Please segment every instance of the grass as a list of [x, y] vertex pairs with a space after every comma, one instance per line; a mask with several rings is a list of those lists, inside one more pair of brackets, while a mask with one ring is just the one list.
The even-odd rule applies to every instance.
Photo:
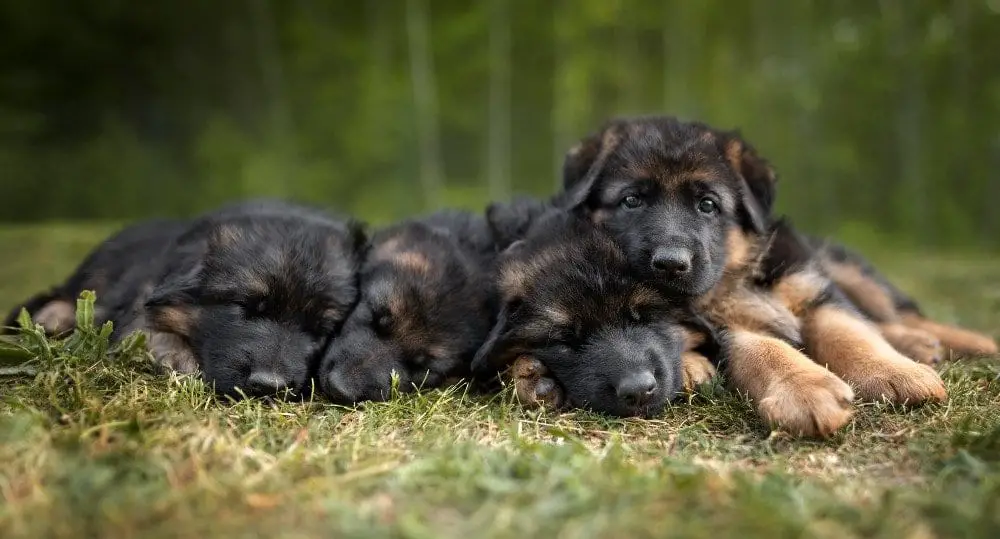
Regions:
[[[952, 398], [944, 405], [905, 410], [882, 404], [861, 405], [853, 423], [829, 441], [798, 441], [768, 430], [756, 420], [748, 403], [711, 384], [654, 420], [614, 420], [582, 412], [561, 415], [521, 410], [507, 394], [491, 397], [475, 396], [458, 387], [347, 410], [323, 403], [221, 402], [195, 379], [157, 371], [136, 348], [104, 351], [99, 328], [88, 328], [67, 345], [53, 344], [33, 362], [36, 374], [9, 374], [0, 380], [0, 526], [6, 537], [186, 537], [202, 535], [300, 537], [711, 537], [995, 537], [1000, 535], [1000, 365], [986, 361], [948, 364], [943, 370]], [[1000, 263], [981, 258], [880, 252], [873, 257], [940, 318], [995, 332], [1000, 306]], [[0, 233], [0, 253], [6, 253], [0, 300], [5, 306], [64, 276], [107, 227], [69, 227]], [[8, 363], [24, 359], [7, 351]], [[28, 341], [36, 352], [44, 343]]]

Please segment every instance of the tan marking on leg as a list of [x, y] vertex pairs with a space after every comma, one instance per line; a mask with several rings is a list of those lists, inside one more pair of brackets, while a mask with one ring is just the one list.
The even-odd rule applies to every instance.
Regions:
[[928, 332], [936, 336], [945, 347], [959, 356], [986, 356], [999, 354], [996, 341], [990, 336], [962, 328], [939, 323], [915, 314], [905, 314], [902, 318], [903, 323], [908, 326]]
[[886, 341], [874, 325], [856, 315], [832, 305], [826, 305], [816, 309], [808, 315], [805, 321], [803, 332], [808, 354], [819, 364], [824, 365], [850, 384], [862, 399], [869, 401], [889, 400], [894, 403], [917, 404], [927, 402], [939, 402], [947, 399], [947, 393], [941, 378], [933, 368], [913, 361], [901, 354]]
[[681, 362], [683, 378], [683, 386], [686, 391], [692, 391], [698, 386], [709, 381], [716, 376], [717, 372], [715, 368], [705, 356], [696, 352], [686, 351], [681, 354]]
[[34, 322], [41, 325], [47, 334], [54, 334], [69, 330], [75, 327], [75, 304], [64, 300], [55, 300], [46, 304], [34, 314], [32, 318]]
[[784, 277], [775, 284], [772, 291], [773, 296], [777, 299], [797, 317], [802, 317], [829, 284], [826, 277], [812, 269], [805, 269]]
[[831, 372], [818, 365], [786, 343], [776, 338], [737, 329], [732, 335], [728, 373], [735, 388], [746, 393], [755, 402], [759, 415], [770, 424], [796, 435], [827, 437], [846, 424], [853, 414], [852, 402], [854, 397], [851, 387]]
[[561, 407], [565, 401], [563, 390], [554, 379], [547, 376], [548, 372], [544, 365], [532, 356], [522, 355], [515, 360], [509, 371], [513, 381], [517, 398], [522, 405], [528, 408], [534, 408], [542, 406], [557, 409]]
[[894, 302], [889, 292], [868, 276], [856, 265], [825, 260], [824, 266], [834, 283], [843, 291], [847, 298], [863, 312], [877, 322], [893, 322], [899, 318]]
[[878, 324], [879, 329], [887, 341], [899, 352], [913, 360], [925, 364], [936, 364], [942, 360], [944, 351], [940, 340], [931, 333], [915, 328], [909, 327], [901, 323], [895, 322], [891, 323]]

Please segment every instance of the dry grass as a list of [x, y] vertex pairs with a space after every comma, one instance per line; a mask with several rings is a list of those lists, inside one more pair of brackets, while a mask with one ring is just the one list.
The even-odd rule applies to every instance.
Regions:
[[[321, 403], [220, 402], [195, 379], [159, 372], [131, 348], [103, 354], [96, 328], [69, 347], [53, 345], [51, 356], [33, 362], [37, 374], [4, 376], [0, 408], [0, 524], [5, 537], [166, 537], [207, 535], [305, 537], [651, 537], [655, 536], [992, 537], [1000, 535], [1000, 366], [986, 360], [948, 365], [944, 373], [952, 397], [947, 404], [907, 410], [884, 405], [865, 405], [848, 428], [826, 442], [801, 441], [770, 433], [756, 420], [748, 404], [712, 384], [655, 420], [613, 420], [582, 412], [562, 415], [521, 410], [506, 394], [490, 397], [470, 395], [462, 387], [401, 398], [352, 410]], [[988, 330], [1000, 310], [999, 296], [982, 293], [999, 282], [1000, 264], [978, 260], [885, 255], [880, 261], [939, 316]], [[24, 276], [22, 288], [5, 281], [4, 303], [15, 301], [46, 277], [13, 268], [6, 276]], [[9, 364], [23, 360], [6, 353]], [[71, 262], [51, 272], [68, 271]]]

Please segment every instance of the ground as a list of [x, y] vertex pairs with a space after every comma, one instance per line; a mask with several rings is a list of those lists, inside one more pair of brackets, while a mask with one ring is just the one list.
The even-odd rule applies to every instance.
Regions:
[[[654, 420], [612, 420], [585, 413], [557, 414], [521, 410], [507, 394], [487, 399], [456, 388], [348, 410], [323, 403], [220, 403], [196, 380], [158, 372], [140, 355], [120, 350], [106, 357], [95, 331], [69, 347], [54, 347], [51, 358], [35, 362], [35, 376], [8, 374], [0, 380], [0, 523], [5, 537], [189, 537], [206, 535], [300, 537], [722, 537], [1000, 537], [1000, 364], [986, 360], [951, 363], [942, 369], [951, 395], [947, 404], [907, 410], [884, 405], [864, 405], [851, 425], [825, 442], [795, 440], [760, 425], [746, 402], [713, 384]], [[865, 249], [905, 289], [912, 291], [935, 317], [993, 332], [1000, 309], [1000, 262], [977, 256], [945, 256]], [[0, 305], [7, 305], [64, 276], [107, 227], [70, 226], [0, 231]]]

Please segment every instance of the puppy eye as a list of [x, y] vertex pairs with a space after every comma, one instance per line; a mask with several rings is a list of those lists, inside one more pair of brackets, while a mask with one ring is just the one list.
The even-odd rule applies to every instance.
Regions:
[[623, 207], [627, 209], [634, 209], [638, 208], [643, 205], [642, 199], [637, 196], [633, 195], [628, 195], [623, 198], [620, 204]]
[[244, 304], [245, 313], [249, 316], [261, 316], [265, 315], [269, 306], [268, 302], [263, 299], [258, 300], [251, 300]]
[[381, 335], [385, 335], [389, 333], [391, 329], [392, 324], [392, 320], [390, 315], [386, 314], [382, 314], [377, 316], [373, 318], [373, 327], [377, 333]]
[[697, 206], [698, 211], [707, 214], [715, 214], [718, 210], [718, 206], [716, 202], [711, 198], [705, 197], [700, 200]]

